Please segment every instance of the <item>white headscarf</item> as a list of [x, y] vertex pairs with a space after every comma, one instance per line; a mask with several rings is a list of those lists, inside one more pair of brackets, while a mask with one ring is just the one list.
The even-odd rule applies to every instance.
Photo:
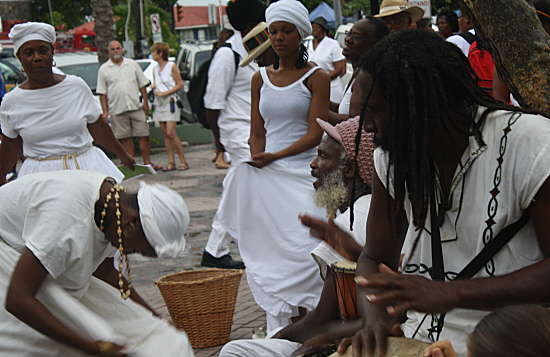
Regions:
[[308, 36], [312, 33], [312, 27], [309, 18], [309, 14], [307, 9], [300, 1], [294, 0], [279, 0], [268, 7], [266, 11], [266, 20], [268, 28], [272, 22], [283, 21], [295, 25], [302, 39]]
[[182, 197], [176, 192], [162, 185], [156, 184], [148, 185], [141, 180], [137, 198], [141, 222], [146, 238], [155, 251], [158, 257], [175, 257], [184, 252], [186, 242], [184, 234], [190, 222], [190, 218], [188, 210]]
[[54, 45], [56, 38], [55, 30], [53, 26], [45, 23], [35, 22], [26, 22], [28, 23], [18, 24], [13, 26], [10, 31], [8, 35], [10, 39], [14, 44], [15, 49], [15, 53], [17, 53], [20, 46], [29, 41], [34, 40], [41, 40], [50, 43]]

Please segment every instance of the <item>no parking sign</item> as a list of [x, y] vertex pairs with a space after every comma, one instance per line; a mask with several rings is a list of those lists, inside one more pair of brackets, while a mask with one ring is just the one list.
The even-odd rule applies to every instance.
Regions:
[[158, 13], [156, 13], [150, 15], [152, 33], [153, 35], [153, 43], [162, 42], [161, 25], [160, 18]]

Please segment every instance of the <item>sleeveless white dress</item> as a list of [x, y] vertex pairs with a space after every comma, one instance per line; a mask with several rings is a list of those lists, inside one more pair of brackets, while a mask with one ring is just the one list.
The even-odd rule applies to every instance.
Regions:
[[[324, 218], [324, 212], [313, 204], [314, 182], [309, 165], [316, 156], [316, 147], [297, 155], [278, 160], [260, 169], [255, 168], [242, 161], [225, 177], [224, 191], [217, 215], [229, 233], [238, 240], [239, 250], [245, 264], [249, 285], [256, 301], [266, 312], [276, 317], [290, 317], [298, 315], [298, 306], [311, 311], [317, 305], [323, 285], [317, 266], [309, 254], [321, 241], [310, 236], [308, 228], [302, 225], [298, 219], [298, 214], [307, 213]], [[294, 83], [284, 87], [276, 87], [270, 81], [264, 68], [260, 68], [263, 83], [260, 93], [260, 112], [265, 122], [266, 136], [265, 152], [277, 152], [291, 145], [307, 133], [311, 93], [302, 82], [320, 67], [315, 67]]]

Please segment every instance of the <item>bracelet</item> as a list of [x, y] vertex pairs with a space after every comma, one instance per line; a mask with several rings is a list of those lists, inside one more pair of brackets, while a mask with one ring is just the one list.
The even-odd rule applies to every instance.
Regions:
[[99, 342], [98, 343], [99, 353], [99, 357], [108, 357], [112, 356], [112, 352], [114, 351], [115, 346], [116, 345], [110, 342], [101, 341]]

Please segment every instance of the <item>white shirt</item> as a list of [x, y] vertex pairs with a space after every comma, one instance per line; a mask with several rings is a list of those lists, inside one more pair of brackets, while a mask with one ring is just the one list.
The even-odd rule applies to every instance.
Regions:
[[[325, 36], [320, 42], [315, 50], [313, 47], [313, 40], [309, 41], [307, 50], [309, 55], [309, 61], [313, 61], [327, 72], [335, 70], [334, 63], [346, 59], [342, 53], [342, 49], [337, 41], [327, 36]], [[340, 77], [338, 76], [331, 80], [331, 87], [339, 86], [341, 87]]]
[[236, 70], [234, 51], [238, 53], [241, 60], [247, 56], [247, 52], [242, 43], [241, 32], [235, 31], [234, 35], [229, 38], [227, 43], [231, 44], [231, 48], [225, 47], [220, 47], [216, 52], [209, 67], [207, 88], [204, 97], [205, 108], [213, 110], [220, 110], [218, 121], [218, 125], [221, 131], [234, 125], [241, 125], [249, 134], [251, 105], [251, 81], [253, 76], [259, 69], [256, 63], [252, 61], [246, 67], [240, 67]]
[[[541, 116], [501, 111], [490, 113], [481, 128], [484, 145], [472, 136], [461, 160], [466, 169], [461, 171], [459, 166], [453, 180], [452, 208], [445, 212], [445, 221], [440, 229], [446, 279], [451, 281], [485, 246], [484, 239], [492, 239], [505, 227], [517, 221], [528, 207], [541, 186], [550, 176], [550, 120]], [[532, 221], [529, 221], [511, 240], [475, 277], [499, 276], [513, 272], [545, 259], [538, 245]], [[459, 356], [466, 356], [467, 335], [488, 312], [456, 308], [448, 312], [440, 339], [450, 339]], [[409, 257], [404, 269], [404, 274], [418, 274], [430, 279], [428, 272], [432, 265], [431, 256], [430, 220], [429, 215], [415, 253], [411, 256], [410, 251], [418, 233], [410, 223], [403, 249]], [[383, 184], [387, 184], [386, 176], [388, 160], [388, 154], [378, 147], [374, 154], [375, 168]], [[425, 314], [409, 312], [408, 319], [402, 326], [406, 337], [411, 337]], [[416, 338], [428, 341], [436, 337], [428, 332], [433, 320], [429, 315], [424, 322]], [[413, 222], [411, 202], [406, 197], [404, 205], [408, 221]], [[391, 176], [389, 194], [394, 195]], [[477, 118], [479, 118], [484, 108], [480, 108]], [[459, 206], [462, 199], [462, 208], [459, 214]]]
[[[463, 36], [458, 35], [454, 35], [447, 38], [446, 41], [450, 42], [454, 44], [461, 49], [461, 50], [465, 55], [467, 58], [469, 53], [469, 49], [471, 45]], [[474, 35], [475, 35], [475, 30], [471, 28], [468, 32]]]
[[0, 113], [0, 117], [3, 134], [10, 138], [14, 139], [19, 135], [23, 140], [23, 154], [28, 157], [37, 158], [55, 157], [82, 152], [92, 144], [92, 138], [87, 128], [87, 124], [96, 122], [101, 114], [89, 88], [81, 78], [68, 74], [63, 81], [50, 87], [39, 89], [22, 89], [18, 86], [4, 96]]
[[[350, 210], [349, 208], [343, 213], [336, 217], [334, 220], [335, 225], [342, 230], [350, 235], [362, 248], [366, 242], [366, 223], [370, 206], [371, 198], [371, 194], [370, 194], [359, 197], [354, 204], [354, 216], [353, 231], [350, 231]], [[327, 273], [327, 269], [333, 264], [346, 259], [335, 250], [327, 243], [323, 241], [311, 252], [312, 257], [318, 265], [320, 270], [321, 276], [325, 279]]]
[[98, 79], [96, 93], [106, 95], [107, 97], [108, 109], [110, 113], [115, 115], [130, 111], [134, 111], [143, 108], [139, 98], [140, 94], [139, 90], [149, 84], [149, 80], [145, 76], [142, 70], [136, 62], [128, 58], [123, 58], [123, 62], [119, 65], [115, 63], [110, 59], [101, 66], [98, 73]]
[[55, 281], [65, 290], [76, 298], [80, 298], [86, 291], [94, 271], [105, 258], [114, 256], [117, 250], [109, 243], [94, 221], [95, 204], [99, 199], [100, 188], [107, 176], [99, 173], [76, 170], [67, 170], [28, 175], [20, 178], [0, 188], [0, 237], [10, 246], [21, 253], [25, 247], [31, 250]]

